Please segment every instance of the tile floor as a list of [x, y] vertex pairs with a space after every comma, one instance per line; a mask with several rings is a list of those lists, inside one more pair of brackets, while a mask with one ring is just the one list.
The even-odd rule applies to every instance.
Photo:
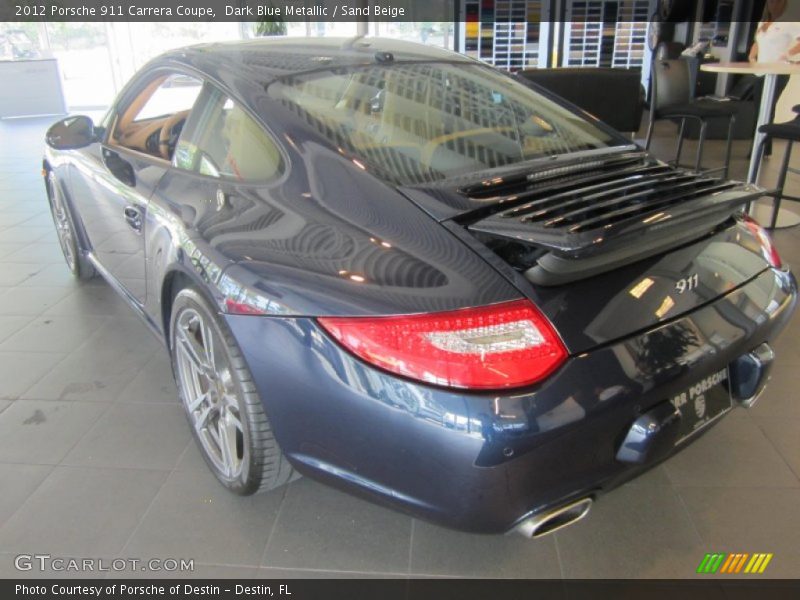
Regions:
[[[711, 551], [774, 552], [767, 576], [797, 577], [800, 573], [800, 319], [795, 318], [777, 345], [779, 363], [767, 394], [752, 411], [737, 410], [696, 444], [646, 475], [602, 498], [586, 521], [535, 542], [512, 536], [477, 536], [450, 531], [358, 500], [305, 478], [264, 496], [241, 498], [226, 493], [205, 468], [178, 404], [164, 349], [102, 280], [78, 286], [63, 266], [39, 175], [43, 133], [49, 120], [0, 121], [0, 577], [18, 577], [12, 559], [18, 553], [44, 553], [68, 557], [194, 558], [196, 577], [348, 577], [463, 576], [529, 578], [576, 577], [692, 577], [704, 553]], [[800, 227], [775, 234], [785, 261], [800, 265]], [[669, 124], [660, 124], [653, 149], [666, 157], [676, 134]], [[748, 142], [736, 142], [733, 176], [743, 177]], [[723, 142], [709, 142], [708, 157], [720, 158]], [[766, 171], [776, 170], [781, 150], [777, 150]]]

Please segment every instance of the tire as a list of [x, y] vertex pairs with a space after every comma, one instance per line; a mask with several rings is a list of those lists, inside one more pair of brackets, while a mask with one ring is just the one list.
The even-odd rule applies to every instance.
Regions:
[[194, 287], [185, 287], [178, 292], [173, 302], [170, 323], [170, 352], [179, 395], [193, 434], [209, 467], [223, 486], [238, 495], [247, 495], [276, 488], [296, 478], [295, 472], [278, 446], [251, 375], [237, 344], [226, 324], [203, 296]]
[[47, 181], [49, 206], [62, 252], [69, 270], [78, 280], [89, 280], [96, 276], [96, 272], [92, 264], [86, 257], [77, 237], [77, 231], [70, 207], [64, 196], [60, 186], [54, 173], [50, 171]]

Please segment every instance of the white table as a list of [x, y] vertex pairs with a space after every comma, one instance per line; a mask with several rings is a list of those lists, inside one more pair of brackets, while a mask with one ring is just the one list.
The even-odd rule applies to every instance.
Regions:
[[[794, 64], [786, 62], [759, 63], [741, 62], [719, 62], [702, 64], [700, 69], [704, 71], [720, 73], [764, 75], [764, 82], [749, 167], [747, 181], [754, 183], [758, 173], [758, 161], [757, 150], [764, 136], [757, 131], [761, 126], [770, 122], [770, 114], [773, 103], [778, 75], [800, 75], [800, 64]], [[800, 224], [800, 217], [791, 211], [781, 208], [779, 212], [777, 227], [788, 227]], [[755, 216], [759, 222], [768, 222], [771, 207], [758, 205]]]

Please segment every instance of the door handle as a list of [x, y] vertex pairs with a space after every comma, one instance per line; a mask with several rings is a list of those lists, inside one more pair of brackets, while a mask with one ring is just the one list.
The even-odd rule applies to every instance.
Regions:
[[141, 233], [142, 227], [142, 214], [140, 208], [133, 206], [126, 206], [123, 211], [124, 217], [127, 224], [134, 230]]

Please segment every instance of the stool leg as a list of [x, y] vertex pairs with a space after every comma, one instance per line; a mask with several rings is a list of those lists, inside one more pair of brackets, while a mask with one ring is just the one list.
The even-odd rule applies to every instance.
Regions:
[[677, 168], [680, 164], [680, 158], [682, 149], [684, 133], [685, 129], [686, 118], [682, 118], [679, 133], [674, 164]]
[[645, 149], [648, 150], [651, 143], [654, 126], [654, 119], [651, 118], [649, 121], [646, 137], [645, 145]]
[[703, 148], [706, 136], [707, 122], [706, 120], [701, 120], [701, 125], [700, 134], [696, 156], [695, 165], [695, 171], [699, 172], [701, 167]]
[[756, 150], [756, 168], [753, 179], [747, 183], [756, 184], [759, 180], [762, 165], [762, 161], [767, 138], [766, 137], [761, 140]]
[[[761, 141], [755, 151], [756, 153], [756, 169], [752, 180], [747, 182], [751, 184], [755, 184], [758, 182], [761, 170], [763, 155], [766, 141], [766, 137], [761, 140]], [[752, 203], [748, 202], [744, 211], [749, 214], [750, 212], [751, 204]]]
[[729, 120], [728, 134], [726, 146], [726, 150], [723, 174], [723, 178], [727, 179], [729, 175], [729, 165], [731, 156], [732, 144], [732, 137], [736, 120], [735, 115], [732, 115]]
[[785, 151], [780, 173], [779, 174], [779, 178], [777, 183], [778, 191], [774, 201], [772, 218], [770, 228], [775, 230], [786, 178], [792, 150], [793, 144], [791, 140], [787, 140], [787, 146]]

